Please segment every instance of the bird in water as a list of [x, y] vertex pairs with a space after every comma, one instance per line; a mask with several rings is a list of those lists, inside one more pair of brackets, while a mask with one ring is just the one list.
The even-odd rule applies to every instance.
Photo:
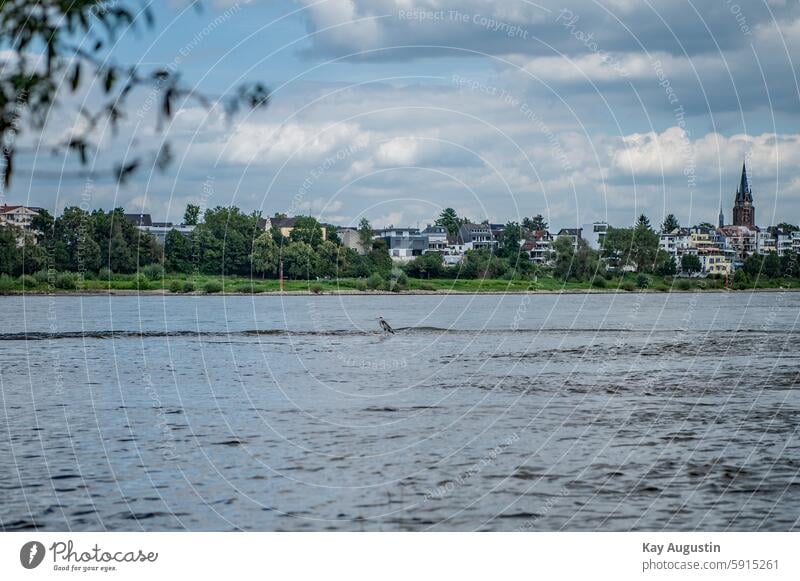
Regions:
[[381, 329], [385, 334], [395, 334], [394, 330], [383, 317], [378, 317], [378, 322]]

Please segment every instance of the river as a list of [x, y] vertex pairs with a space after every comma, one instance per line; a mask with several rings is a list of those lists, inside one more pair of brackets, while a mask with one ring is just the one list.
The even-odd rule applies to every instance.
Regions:
[[[743, 293], [329, 296], [37, 296], [0, 298], [0, 530], [280, 530], [575, 530], [792, 530], [800, 528], [800, 377], [800, 292]], [[382, 314], [397, 333], [383, 337], [375, 319]]]

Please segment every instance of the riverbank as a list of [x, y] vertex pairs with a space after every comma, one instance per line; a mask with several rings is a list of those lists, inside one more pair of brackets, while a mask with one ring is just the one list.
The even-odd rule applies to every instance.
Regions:
[[540, 277], [535, 280], [477, 279], [418, 279], [408, 278], [386, 282], [376, 288], [370, 287], [367, 280], [356, 278], [312, 281], [286, 280], [282, 292], [279, 280], [250, 279], [242, 277], [224, 277], [175, 275], [151, 280], [141, 275], [116, 275], [110, 279], [84, 279], [59, 275], [47, 280], [38, 280], [30, 276], [7, 281], [0, 291], [4, 295], [31, 294], [64, 295], [231, 295], [279, 294], [287, 296], [315, 294], [338, 295], [383, 294], [537, 294], [586, 293], [597, 294], [643, 292], [690, 292], [777, 291], [800, 290], [800, 280], [766, 279], [736, 287], [726, 285], [723, 279], [695, 279], [649, 276], [644, 278], [631, 274], [610, 280], [599, 278], [592, 282], [565, 282], [549, 277]]

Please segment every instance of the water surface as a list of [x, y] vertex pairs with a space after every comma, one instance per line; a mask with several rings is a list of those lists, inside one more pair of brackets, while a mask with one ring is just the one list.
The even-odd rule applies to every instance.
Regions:
[[[0, 303], [0, 527], [5, 530], [676, 530], [794, 530], [800, 517], [800, 399], [798, 395], [800, 293], [630, 294], [498, 296], [2, 297]], [[383, 337], [374, 318], [382, 314], [399, 332]]]

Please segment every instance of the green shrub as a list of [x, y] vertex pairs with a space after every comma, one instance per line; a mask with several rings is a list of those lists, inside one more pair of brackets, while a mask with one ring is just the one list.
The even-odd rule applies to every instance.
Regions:
[[0, 293], [7, 293], [13, 291], [15, 286], [13, 280], [8, 274], [2, 274], [0, 277]]
[[309, 290], [314, 294], [318, 294], [322, 293], [324, 289], [322, 285], [318, 283], [315, 283], [310, 285]]
[[623, 282], [620, 286], [621, 289], [628, 292], [635, 291], [636, 287], [632, 282], [626, 281], [627, 282]]
[[188, 280], [183, 283], [183, 292], [186, 293], [190, 293], [195, 291], [195, 283], [192, 281], [188, 281]]
[[149, 264], [142, 269], [142, 271], [147, 278], [151, 280], [154, 280], [163, 278], [164, 272], [164, 267], [160, 264]]
[[690, 281], [686, 279], [680, 279], [677, 283], [677, 288], [684, 291], [689, 290], [693, 287]]
[[36, 271], [33, 275], [36, 281], [40, 284], [47, 284], [49, 281], [49, 275], [47, 269]]
[[182, 292], [184, 287], [184, 283], [182, 281], [178, 280], [171, 280], [169, 284], [169, 290], [174, 293], [178, 293]]
[[606, 288], [606, 282], [604, 278], [600, 278], [598, 275], [597, 277], [593, 278], [591, 283], [592, 287], [601, 289]]
[[33, 276], [29, 275], [22, 275], [18, 279], [23, 288], [28, 290], [36, 287], [38, 284], [37, 280]]
[[247, 294], [255, 292], [255, 288], [252, 283], [243, 283], [234, 287], [234, 291], [238, 293]]
[[645, 289], [649, 287], [651, 283], [650, 277], [645, 274], [641, 273], [637, 275], [636, 284], [639, 289]]
[[422, 283], [419, 285], [419, 289], [425, 291], [435, 291], [437, 290], [435, 286], [429, 283]]
[[203, 286], [205, 292], [210, 294], [215, 293], [220, 293], [223, 289], [223, 285], [219, 281], [213, 280], [205, 283], [204, 288]]
[[366, 282], [367, 287], [373, 290], [376, 290], [382, 287], [384, 283], [383, 277], [377, 272], [369, 276]]
[[75, 274], [68, 272], [64, 272], [56, 275], [54, 283], [54, 286], [59, 289], [68, 290], [73, 290], [77, 288], [77, 278]]
[[364, 279], [359, 279], [355, 284], [357, 290], [362, 291], [366, 291], [367, 289], [367, 283]]
[[97, 276], [98, 280], [103, 280], [108, 281], [112, 279], [113, 275], [112, 271], [108, 268], [104, 267], [99, 270], [99, 271]]
[[146, 275], [140, 272], [135, 276], [134, 283], [135, 287], [139, 290], [148, 290], [150, 287], [150, 282]]

